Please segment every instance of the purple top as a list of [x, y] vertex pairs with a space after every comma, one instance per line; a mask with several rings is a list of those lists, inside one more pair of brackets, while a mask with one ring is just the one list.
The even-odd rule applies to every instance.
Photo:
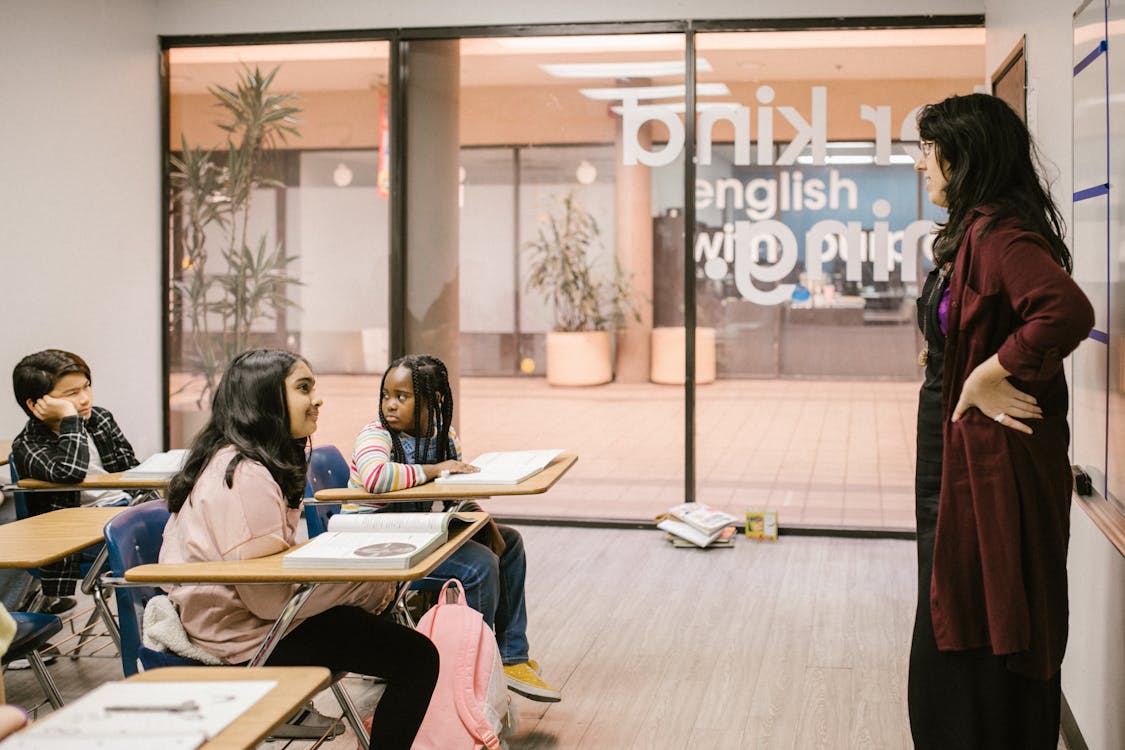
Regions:
[[947, 335], [950, 301], [950, 289], [947, 285], [942, 294], [938, 307], [938, 311], [939, 327], [943, 335]]

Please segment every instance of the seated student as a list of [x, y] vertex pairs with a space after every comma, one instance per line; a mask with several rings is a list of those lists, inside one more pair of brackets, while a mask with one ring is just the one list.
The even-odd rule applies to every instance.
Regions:
[[[82, 358], [68, 351], [49, 349], [25, 356], [13, 370], [13, 391], [17, 402], [30, 419], [12, 442], [13, 459], [18, 476], [57, 483], [77, 483], [92, 475], [123, 471], [138, 464], [133, 449], [108, 410], [93, 405], [90, 368]], [[44, 611], [56, 614], [69, 610], [75, 603], [71, 595], [79, 575], [79, 555], [74, 555], [41, 568], [43, 594], [47, 599]], [[118, 490], [100, 491], [28, 493], [28, 511], [32, 516], [67, 507], [113, 504], [129, 496]]]
[[[357, 438], [351, 464], [350, 484], [376, 494], [421, 485], [445, 471], [456, 474], [479, 470], [463, 462], [459, 439], [452, 425], [453, 398], [445, 365], [434, 356], [414, 355], [397, 359], [383, 375], [378, 418], [365, 426]], [[491, 523], [493, 537], [489, 547], [474, 540], [467, 543], [431, 573], [431, 577], [460, 580], [466, 591], [467, 602], [495, 629], [509, 689], [533, 700], [552, 702], [561, 700], [561, 693], [540, 677], [537, 663], [529, 659], [525, 595], [526, 561], [522, 538], [516, 529]], [[429, 510], [433, 503], [391, 503], [390, 511]]]
[[[306, 449], [322, 403], [315, 393], [315, 378], [304, 358], [281, 350], [252, 350], [238, 355], [229, 365], [214, 393], [211, 419], [193, 443], [182, 471], [172, 478], [168, 492], [169, 517], [159, 558], [164, 563], [252, 559], [277, 553], [293, 546], [308, 465]], [[276, 666], [312, 665], [384, 678], [387, 686], [375, 710], [371, 733], [371, 748], [408, 750], [426, 712], [438, 675], [438, 651], [424, 635], [375, 614], [390, 601], [393, 587], [385, 582], [318, 585], [265, 664]], [[169, 596], [178, 608], [184, 629], [193, 644], [230, 665], [249, 662], [295, 589], [293, 584], [179, 586]]]

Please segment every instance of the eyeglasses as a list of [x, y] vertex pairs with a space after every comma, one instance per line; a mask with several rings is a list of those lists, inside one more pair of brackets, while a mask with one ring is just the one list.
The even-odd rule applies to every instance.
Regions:
[[922, 155], [927, 158], [932, 154], [935, 144], [933, 141], [927, 140], [920, 140], [919, 144]]

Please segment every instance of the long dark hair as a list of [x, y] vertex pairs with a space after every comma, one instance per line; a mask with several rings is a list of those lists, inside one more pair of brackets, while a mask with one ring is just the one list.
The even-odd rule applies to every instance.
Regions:
[[1055, 260], [1070, 274], [1073, 259], [1062, 238], [1065, 231], [1062, 217], [1040, 175], [1038, 155], [1026, 126], [1012, 108], [1000, 99], [983, 93], [950, 97], [939, 103], [926, 105], [917, 116], [920, 138], [934, 143], [947, 177], [945, 192], [948, 208], [948, 221], [939, 228], [935, 244], [935, 261], [940, 264], [953, 259], [967, 231], [970, 213], [976, 208], [987, 207], [993, 214], [983, 229], [986, 233], [1002, 222], [1011, 221], [1020, 228], [1041, 235]]
[[179, 512], [200, 475], [217, 451], [232, 444], [237, 452], [225, 469], [225, 485], [232, 487], [234, 470], [244, 458], [263, 464], [280, 488], [290, 508], [298, 506], [302, 496], [307, 474], [306, 438], [296, 439], [291, 437], [289, 413], [285, 391], [285, 379], [298, 361], [306, 361], [298, 355], [284, 350], [250, 350], [236, 356], [225, 371], [214, 393], [210, 420], [193, 442], [183, 469], [169, 480], [168, 503], [170, 512]]
[[[428, 453], [432, 438], [436, 448], [435, 464], [453, 458], [449, 435], [453, 411], [453, 397], [445, 364], [438, 357], [422, 354], [404, 356], [394, 361], [384, 373], [380, 387], [379, 412], [380, 421], [385, 427], [386, 421], [382, 407], [382, 397], [387, 376], [392, 370], [402, 367], [411, 371], [414, 394], [414, 426], [422, 440], [416, 439], [415, 461], [422, 464]], [[406, 461], [399, 433], [389, 429], [392, 439], [392, 460], [400, 463]], [[420, 424], [423, 402], [427, 408], [427, 425]]]

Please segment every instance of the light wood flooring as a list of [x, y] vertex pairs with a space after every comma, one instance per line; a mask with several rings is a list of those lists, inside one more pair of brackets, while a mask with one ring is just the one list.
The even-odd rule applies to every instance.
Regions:
[[[734, 550], [675, 550], [655, 531], [524, 526], [529, 562], [528, 584], [531, 655], [540, 662], [545, 678], [563, 690], [563, 702], [545, 705], [514, 696], [521, 727], [508, 741], [511, 750], [650, 750], [780, 748], [800, 750], [862, 748], [894, 750], [910, 747], [905, 701], [906, 661], [915, 597], [915, 548], [910, 541], [800, 537], [760, 543], [738, 537]], [[117, 661], [95, 658], [59, 661], [51, 668], [66, 698], [74, 698], [102, 680], [120, 678]], [[31, 701], [39, 694], [30, 672], [8, 672], [4, 674], [11, 702]], [[379, 690], [366, 681], [349, 679], [348, 688], [366, 710]], [[346, 733], [323, 747], [352, 750], [355, 740]], [[316, 703], [326, 713], [338, 713], [334, 700], [326, 693]], [[272, 742], [262, 748], [307, 748], [308, 742]]]

